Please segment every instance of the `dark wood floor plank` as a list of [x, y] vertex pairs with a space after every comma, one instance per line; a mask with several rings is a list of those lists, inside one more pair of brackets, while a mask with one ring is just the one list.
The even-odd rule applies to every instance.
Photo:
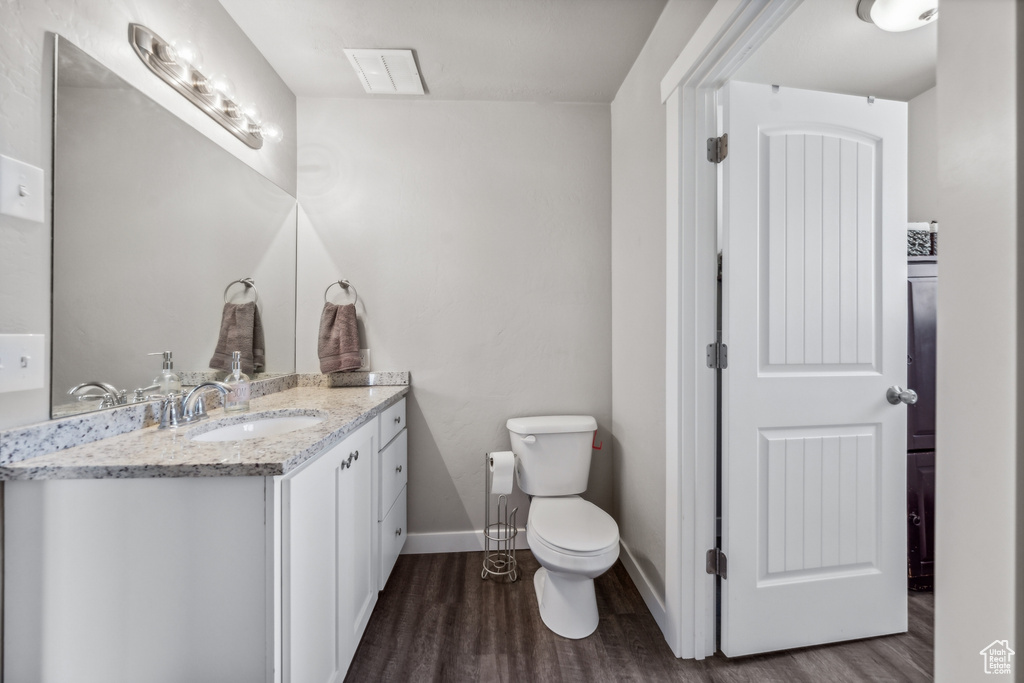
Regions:
[[401, 556], [379, 600], [347, 676], [346, 681], [480, 681], [508, 683], [599, 683], [603, 681], [697, 683], [784, 683], [922, 681], [932, 680], [934, 599], [931, 593], [911, 593], [908, 597], [909, 633], [733, 659], [718, 655], [701, 660], [676, 659], [621, 562], [595, 581], [601, 620], [597, 632], [587, 639], [573, 640], [559, 637], [542, 625], [532, 579], [539, 566], [528, 550], [518, 554], [520, 581], [480, 579], [483, 553]]

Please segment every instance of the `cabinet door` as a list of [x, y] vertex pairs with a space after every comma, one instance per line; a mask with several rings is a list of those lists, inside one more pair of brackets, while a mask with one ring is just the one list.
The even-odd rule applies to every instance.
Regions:
[[[908, 453], [907, 479], [908, 483], [908, 571], [912, 587], [919, 588], [930, 587], [934, 569], [935, 457], [935, 451]], [[922, 581], [925, 576], [928, 580]]]
[[341, 597], [338, 590], [340, 571], [338, 560], [340, 550], [337, 525], [336, 504], [339, 489], [347, 479], [348, 472], [345, 463], [348, 453], [345, 441], [317, 458], [292, 477], [282, 482], [282, 664], [285, 683], [324, 683], [341, 680], [345, 673], [338, 635], [339, 612]]
[[907, 407], [907, 446], [908, 450], [935, 449], [936, 329], [937, 283], [937, 268], [935, 262], [927, 263], [910, 263], [908, 282], [908, 386], [918, 393], [918, 402]]
[[346, 669], [353, 656], [377, 599], [377, 592], [373, 546], [377, 523], [372, 496], [372, 473], [375, 434], [362, 429], [344, 442], [344, 457], [350, 464], [339, 481], [337, 505], [339, 585], [338, 589], [342, 597], [339, 627], [341, 659]]
[[324, 683], [343, 679], [377, 597], [372, 545], [377, 523], [371, 493], [372, 454], [377, 427], [375, 419], [282, 481], [282, 680], [286, 683]]

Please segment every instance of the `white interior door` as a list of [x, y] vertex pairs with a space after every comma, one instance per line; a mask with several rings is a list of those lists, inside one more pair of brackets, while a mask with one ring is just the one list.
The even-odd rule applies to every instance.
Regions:
[[833, 94], [734, 82], [723, 89], [729, 147], [723, 168], [723, 339], [728, 346], [728, 368], [722, 372], [722, 548], [728, 559], [727, 578], [722, 581], [721, 650], [732, 656], [906, 631], [905, 406], [888, 403], [886, 389], [906, 382], [906, 217], [907, 109], [904, 103]]

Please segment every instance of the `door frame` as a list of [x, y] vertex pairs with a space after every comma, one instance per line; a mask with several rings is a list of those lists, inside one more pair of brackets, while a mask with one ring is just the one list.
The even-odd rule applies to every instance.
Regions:
[[706, 139], [717, 135], [717, 90], [727, 82], [751, 55], [800, 4], [803, 0], [718, 0], [662, 80], [661, 95], [666, 108], [667, 138], [666, 241], [666, 488], [665, 637], [677, 657], [702, 659], [716, 650], [716, 579], [705, 571], [705, 553], [716, 545], [716, 398], [715, 373], [706, 366], [706, 345], [715, 341], [717, 294], [717, 166], [706, 161]]

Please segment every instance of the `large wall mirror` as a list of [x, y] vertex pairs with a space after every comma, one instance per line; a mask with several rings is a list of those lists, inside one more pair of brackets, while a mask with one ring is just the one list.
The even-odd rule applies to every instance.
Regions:
[[[57, 38], [54, 134], [52, 400], [53, 416], [99, 408], [99, 400], [76, 401], [67, 391], [82, 382], [99, 381], [127, 391], [130, 402], [134, 389], [147, 386], [161, 372], [161, 358], [146, 353], [173, 351], [176, 373], [207, 372], [218, 338], [226, 288], [234, 279], [253, 278], [266, 339], [266, 374], [293, 373], [295, 360], [296, 202], [292, 196], [140, 92], [65, 39]], [[253, 300], [255, 290], [236, 284], [225, 295], [234, 303]]]

